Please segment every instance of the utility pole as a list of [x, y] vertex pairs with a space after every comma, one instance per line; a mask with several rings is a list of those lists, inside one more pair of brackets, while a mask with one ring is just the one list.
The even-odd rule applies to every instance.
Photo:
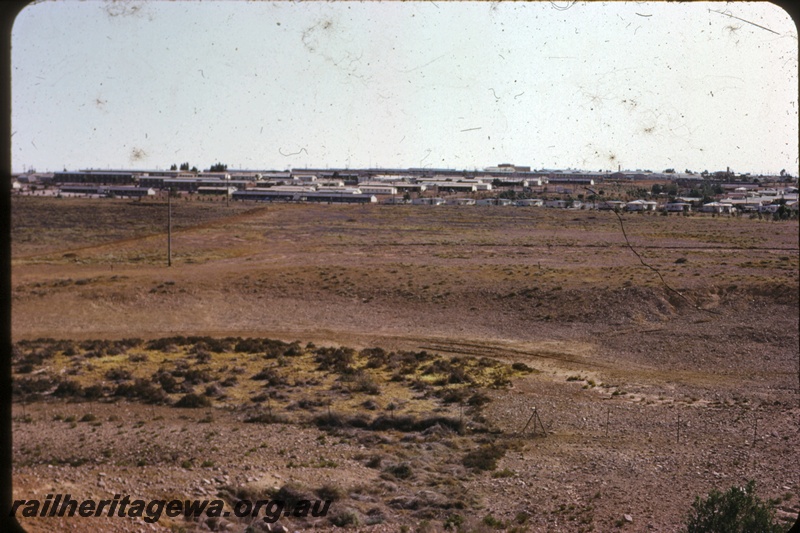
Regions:
[[168, 267], [172, 266], [171, 236], [172, 226], [172, 214], [171, 199], [172, 193], [171, 189], [168, 189], [168, 240], [167, 244], [168, 260]]

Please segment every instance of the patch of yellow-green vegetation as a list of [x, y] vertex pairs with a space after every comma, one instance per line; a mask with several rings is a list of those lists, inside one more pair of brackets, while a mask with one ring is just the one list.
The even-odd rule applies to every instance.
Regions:
[[15, 398], [30, 401], [54, 398], [71, 401], [112, 401], [121, 399], [190, 408], [219, 407], [243, 413], [247, 422], [296, 423], [314, 422], [322, 426], [351, 417], [362, 417], [353, 424], [367, 423], [365, 415], [384, 420], [375, 428], [392, 428], [395, 421], [401, 427], [428, 427], [418, 421], [437, 413], [434, 421], [463, 416], [465, 409], [471, 409], [470, 415], [479, 415], [480, 407], [490, 400], [487, 389], [508, 387], [513, 379], [535, 371], [523, 364], [508, 365], [493, 359], [468, 356], [446, 357], [425, 351], [387, 351], [380, 348], [369, 348], [358, 351], [348, 347], [324, 347], [276, 340], [232, 337], [221, 338], [180, 336], [145, 341], [138, 339], [76, 341], [45, 339], [16, 342], [12, 358]]

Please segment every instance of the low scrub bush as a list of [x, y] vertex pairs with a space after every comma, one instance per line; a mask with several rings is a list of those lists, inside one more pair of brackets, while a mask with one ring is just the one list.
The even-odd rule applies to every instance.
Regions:
[[12, 383], [12, 391], [15, 396], [24, 396], [37, 395], [51, 390], [57, 385], [57, 381], [48, 377], [38, 377], [36, 378], [15, 378]]
[[294, 508], [301, 500], [313, 500], [313, 494], [300, 484], [290, 482], [284, 485], [273, 495], [273, 499], [284, 502], [287, 508]]
[[353, 509], [340, 509], [328, 517], [329, 520], [334, 526], [342, 528], [357, 527], [359, 524], [358, 514]]
[[61, 398], [68, 398], [83, 397], [83, 387], [79, 383], [69, 380], [65, 380], [60, 382], [54, 391], [53, 396]]
[[173, 375], [165, 371], [160, 371], [155, 373], [153, 377], [153, 381], [158, 383], [161, 387], [166, 393], [170, 394], [178, 392], [179, 388], [179, 384]]
[[314, 352], [314, 360], [318, 365], [318, 369], [324, 371], [333, 371], [338, 373], [347, 372], [355, 361], [355, 356], [356, 352], [352, 348], [342, 347], [336, 348], [328, 347], [317, 348]]
[[498, 444], [489, 444], [481, 446], [477, 449], [467, 453], [462, 459], [462, 463], [465, 467], [477, 470], [490, 471], [496, 469], [497, 463], [506, 454], [506, 447]]
[[349, 388], [351, 392], [358, 392], [372, 395], [376, 395], [380, 394], [380, 385], [371, 375], [364, 373], [359, 373], [355, 378]]
[[433, 416], [420, 419], [410, 415], [403, 415], [391, 416], [381, 415], [370, 421], [368, 417], [363, 414], [349, 415], [333, 412], [316, 415], [313, 419], [313, 423], [320, 428], [357, 428], [378, 431], [395, 430], [405, 432], [416, 432], [423, 431], [436, 425], [460, 433], [464, 431], [464, 423], [460, 419], [443, 416]]
[[468, 405], [476, 407], [480, 407], [490, 402], [491, 398], [485, 393], [480, 391], [473, 393], [467, 401]]
[[413, 470], [409, 464], [405, 462], [397, 464], [391, 465], [384, 469], [384, 473], [390, 474], [392, 476], [399, 479], [407, 479], [413, 476]]
[[316, 415], [313, 419], [313, 423], [318, 427], [326, 429], [345, 428], [357, 428], [368, 429], [370, 423], [368, 418], [364, 414], [349, 415], [333, 412]]
[[272, 413], [260, 413], [248, 417], [243, 421], [246, 423], [275, 424], [286, 424], [290, 423], [289, 419], [283, 415]]
[[106, 379], [114, 381], [123, 381], [132, 379], [132, 374], [129, 370], [119, 367], [108, 369], [105, 375]]
[[536, 369], [534, 369], [526, 364], [521, 362], [516, 362], [512, 364], [512, 370], [529, 373], [534, 371]]
[[208, 397], [191, 393], [189, 393], [180, 398], [174, 405], [175, 407], [182, 408], [198, 408], [209, 407], [212, 405], [211, 401]]
[[276, 358], [280, 356], [295, 356], [303, 354], [298, 342], [288, 343], [278, 340], [259, 338], [248, 338], [246, 339], [240, 339], [234, 344], [233, 351], [240, 353], [263, 353], [264, 357], [269, 358]]
[[335, 502], [344, 499], [347, 495], [346, 491], [337, 485], [331, 483], [327, 483], [315, 490], [315, 494], [322, 500], [329, 500]]
[[755, 481], [749, 481], [745, 487], [733, 487], [723, 493], [714, 488], [705, 499], [696, 498], [686, 523], [685, 533], [747, 533], [751, 532], [776, 533], [785, 531], [785, 528], [778, 524], [774, 517], [774, 509], [755, 495]]
[[98, 384], [88, 386], [83, 389], [83, 396], [88, 400], [96, 400], [104, 397], [106, 392], [104, 388]]
[[186, 370], [183, 374], [184, 382], [194, 385], [204, 384], [209, 382], [214, 381], [214, 377], [210, 373], [209, 371], [200, 369], [192, 369]]
[[266, 381], [268, 385], [273, 386], [273, 387], [287, 385], [288, 381], [286, 377], [282, 375], [278, 370], [273, 367], [266, 367], [250, 378], [253, 380], [259, 380]]
[[376, 347], [378, 348], [367, 348], [362, 350], [359, 354], [360, 358], [367, 359], [366, 367], [374, 369], [380, 368], [388, 363], [391, 355], [382, 348]]
[[114, 396], [124, 397], [130, 399], [137, 399], [146, 403], [157, 404], [162, 404], [168, 402], [169, 398], [163, 389], [157, 387], [152, 383], [145, 379], [140, 378], [131, 383], [122, 383], [118, 385], [114, 392]]

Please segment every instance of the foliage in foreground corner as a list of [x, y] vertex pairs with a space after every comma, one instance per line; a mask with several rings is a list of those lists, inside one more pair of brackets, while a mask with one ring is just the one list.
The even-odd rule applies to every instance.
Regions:
[[774, 533], [783, 532], [784, 528], [776, 522], [773, 508], [758, 498], [755, 494], [755, 481], [750, 480], [745, 487], [731, 487], [725, 494], [714, 488], [705, 499], [696, 498], [686, 524], [686, 533]]

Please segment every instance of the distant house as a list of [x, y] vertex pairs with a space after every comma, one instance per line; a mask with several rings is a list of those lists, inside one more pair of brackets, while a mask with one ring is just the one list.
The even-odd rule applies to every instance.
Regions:
[[[342, 180], [321, 180], [316, 182], [316, 186], [319, 188], [341, 188], [345, 187], [345, 182]], [[303, 183], [298, 180], [297, 184], [298, 183]]]
[[699, 197], [678, 197], [675, 199], [679, 202], [681, 202], [688, 203], [694, 206], [699, 206], [702, 204], [703, 198]]
[[395, 205], [404, 204], [409, 204], [412, 202], [411, 201], [403, 197], [391, 197], [387, 198], [382, 202], [385, 204]]
[[421, 193], [427, 190], [427, 185], [420, 183], [407, 183], [395, 182], [391, 185], [396, 188], [398, 192]]
[[504, 198], [483, 198], [485, 199], [480, 199], [476, 201], [476, 205], [481, 206], [485, 206], [489, 205], [494, 206], [506, 206], [514, 204], [511, 200]]
[[691, 212], [691, 207], [692, 207], [690, 203], [682, 202], [671, 202], [673, 203], [668, 203], [664, 205], [664, 211], [670, 213], [674, 212], [678, 213]]
[[539, 207], [543, 206], [544, 202], [542, 199], [523, 199], [515, 201], [515, 206], [526, 207]]
[[639, 200], [632, 201], [625, 204], [624, 209], [627, 211], [635, 212], [656, 211], [657, 207], [657, 202], [638, 199]]
[[701, 207], [701, 212], [721, 214], [729, 214], [735, 211], [735, 209], [733, 205], [729, 203], [713, 202], [705, 204]]
[[440, 197], [431, 197], [427, 198], [417, 198], [412, 200], [412, 205], [437, 205], [435, 206], [441, 205], [445, 203], [444, 199]]
[[617, 210], [622, 208], [625, 203], [621, 201], [601, 201], [596, 204], [598, 210]]
[[447, 205], [476, 205], [476, 200], [471, 198], [461, 198], [458, 197], [454, 198], [449, 198], [446, 202]]

